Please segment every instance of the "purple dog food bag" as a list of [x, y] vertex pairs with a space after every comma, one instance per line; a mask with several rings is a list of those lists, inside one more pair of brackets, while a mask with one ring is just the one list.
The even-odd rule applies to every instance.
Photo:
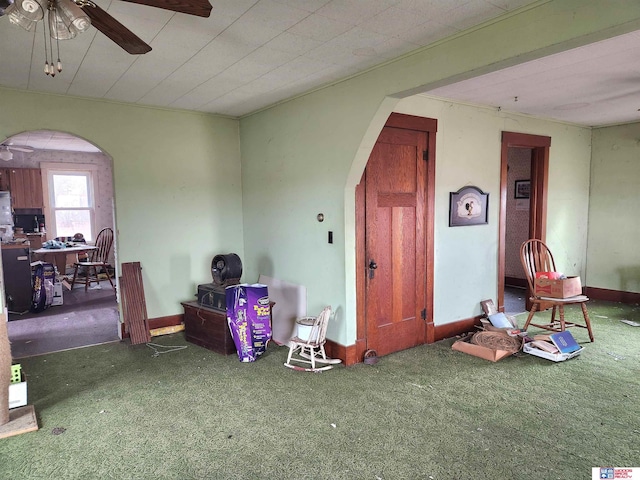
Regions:
[[256, 356], [262, 355], [266, 350], [267, 344], [271, 337], [270, 310], [270, 304], [267, 286], [260, 284], [255, 284], [246, 286], [247, 298], [247, 315], [251, 328], [253, 348]]
[[230, 330], [239, 358], [240, 362], [252, 362], [266, 350], [267, 341], [271, 338], [270, 309], [267, 286], [258, 284], [252, 285], [242, 284], [226, 287], [225, 292], [226, 298], [227, 318]]

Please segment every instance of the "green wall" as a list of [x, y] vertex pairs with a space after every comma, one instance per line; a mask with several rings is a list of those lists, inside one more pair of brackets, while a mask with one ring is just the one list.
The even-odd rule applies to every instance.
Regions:
[[589, 286], [622, 291], [640, 293], [640, 250], [637, 245], [640, 230], [637, 218], [637, 206], [640, 199], [639, 181], [640, 177], [640, 123], [626, 125], [593, 129], [589, 228], [587, 281]]
[[[378, 133], [399, 99], [456, 80], [467, 78], [640, 28], [640, 3], [631, 1], [607, 1], [558, 0], [540, 2], [394, 61], [355, 77], [240, 119], [246, 264], [253, 277], [263, 273], [307, 286], [309, 313], [317, 312], [325, 304], [331, 304], [338, 313], [328, 332], [328, 337], [348, 346], [355, 341], [355, 230], [353, 194]], [[569, 181], [569, 192], [554, 194], [563, 204], [550, 220], [550, 242], [568, 262], [569, 268], [583, 272], [586, 251], [581, 234], [586, 236], [585, 211], [586, 194], [585, 175]], [[473, 290], [466, 292], [468, 300], [458, 307], [440, 299], [436, 321], [442, 323], [473, 316], [479, 311], [476, 304], [484, 294], [495, 292], [495, 256], [496, 234], [487, 227], [488, 240], [479, 254], [487, 261], [475, 266], [489, 273], [486, 278], [471, 280]], [[569, 171], [577, 164], [588, 171], [582, 142], [576, 159], [570, 145], [554, 147], [558, 160], [550, 188], [564, 190]], [[495, 192], [498, 170], [494, 162], [492, 174], [490, 167], [460, 182], [451, 174], [444, 176], [438, 172], [440, 197], [454, 185], [456, 189], [468, 182], [486, 185], [487, 190]], [[472, 234], [451, 246], [442, 241], [442, 231], [436, 239], [436, 257], [451, 258], [453, 249], [475, 246]], [[500, 140], [496, 129], [495, 137], [484, 141], [483, 148], [492, 151]], [[330, 228], [336, 232], [334, 245], [326, 244], [326, 231]], [[314, 218], [321, 210], [329, 221], [319, 225]], [[436, 215], [440, 225], [446, 213], [441, 202]], [[507, 123], [511, 131], [523, 131], [516, 121]], [[578, 227], [572, 222], [576, 215], [583, 215]], [[446, 273], [451, 278], [464, 272], [459, 270]], [[527, 127], [543, 135], [545, 128]], [[443, 272], [449, 264], [438, 264], [438, 271]], [[578, 194], [579, 206], [568, 194]], [[443, 293], [444, 287], [438, 286], [436, 292]], [[578, 249], [571, 243], [578, 239]], [[440, 134], [446, 135], [445, 125]]]
[[[437, 325], [482, 314], [479, 302], [488, 298], [497, 299], [498, 236], [501, 139], [502, 131], [511, 131], [551, 137], [547, 223], [547, 242], [554, 253], [557, 267], [567, 274], [580, 275], [584, 278], [586, 263], [590, 154], [590, 129], [497, 111], [492, 108], [468, 106], [422, 96], [415, 96], [402, 100], [396, 107], [397, 112], [438, 119], [435, 160], [436, 166], [435, 219], [434, 321]], [[487, 225], [449, 228], [449, 193], [468, 185], [474, 185], [489, 193], [489, 220]]]
[[[447, 193], [471, 182], [497, 195], [499, 132], [504, 129], [552, 136], [551, 199], [556, 207], [549, 213], [549, 242], [567, 271], [584, 274], [586, 253], [587, 143], [585, 131], [575, 127], [454, 106], [432, 99], [399, 100], [433, 87], [485, 73], [640, 28], [640, 3], [630, 0], [609, 1], [553, 0], [542, 1], [351, 78], [236, 121], [202, 114], [0, 89], [0, 139], [26, 130], [49, 129], [73, 133], [98, 145], [113, 158], [119, 262], [142, 262], [149, 318], [181, 313], [180, 301], [192, 298], [197, 284], [210, 281], [209, 265], [213, 254], [232, 251], [241, 255], [246, 270], [242, 280], [254, 282], [260, 273], [307, 286], [309, 314], [330, 303], [338, 313], [327, 336], [347, 346], [355, 340], [355, 249], [354, 192], [373, 145], [388, 115], [395, 109], [437, 118], [440, 122], [437, 157], [436, 240], [436, 323], [444, 323], [476, 315], [480, 298], [495, 295], [496, 202], [492, 203], [489, 226], [455, 230], [445, 227]], [[475, 270], [462, 303], [451, 286], [469, 269], [455, 252], [479, 248], [479, 257], [468, 256]], [[327, 244], [327, 230], [334, 231], [334, 245]], [[316, 221], [318, 212], [326, 215], [323, 224]], [[483, 232], [480, 244], [471, 231]], [[489, 125], [474, 132], [485, 120]]]
[[97, 145], [113, 159], [118, 263], [141, 261], [148, 317], [153, 318], [182, 313], [180, 302], [194, 299], [197, 284], [211, 282], [210, 263], [215, 254], [233, 252], [243, 255], [243, 232], [238, 121], [204, 114], [133, 106], [116, 103], [50, 95], [34, 94], [0, 88], [0, 139], [28, 130], [47, 129], [73, 133]]

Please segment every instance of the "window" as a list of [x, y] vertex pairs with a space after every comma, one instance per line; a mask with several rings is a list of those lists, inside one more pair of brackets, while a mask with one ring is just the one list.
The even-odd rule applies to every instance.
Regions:
[[91, 170], [60, 170], [50, 169], [47, 176], [48, 182], [50, 213], [52, 218], [48, 221], [49, 225], [53, 224], [55, 237], [72, 236], [78, 233], [82, 233], [86, 241], [94, 241], [94, 199], [93, 176]]

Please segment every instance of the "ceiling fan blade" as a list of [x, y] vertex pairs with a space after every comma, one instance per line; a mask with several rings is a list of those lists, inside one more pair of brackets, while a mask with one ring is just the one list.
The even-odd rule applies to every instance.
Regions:
[[89, 17], [92, 25], [126, 51], [131, 54], [145, 54], [153, 49], [132, 32], [99, 6], [82, 6], [83, 9]]
[[208, 0], [123, 0], [133, 3], [141, 4], [187, 14], [205, 17], [209, 17], [212, 9], [212, 7]]
[[14, 145], [6, 143], [1, 143], [0, 146], [1, 147], [5, 149], [10, 150], [18, 151], [26, 153], [31, 153], [35, 150], [33, 148], [26, 146], [22, 146]]
[[35, 150], [33, 148], [26, 146], [21, 146], [9, 144], [10, 145], [6, 145], [9, 150], [19, 151], [22, 152], [27, 153], [31, 153]]

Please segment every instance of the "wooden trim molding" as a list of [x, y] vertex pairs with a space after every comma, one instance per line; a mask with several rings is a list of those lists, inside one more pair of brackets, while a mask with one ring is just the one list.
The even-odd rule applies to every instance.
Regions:
[[[174, 315], [154, 318], [148, 320], [149, 328], [150, 330], [158, 328], [180, 325], [183, 321], [184, 314], [178, 314]], [[124, 323], [120, 323], [121, 333], [121, 339], [130, 338], [129, 332], [125, 331], [125, 327]]]
[[640, 303], [640, 293], [622, 291], [593, 287], [585, 287], [585, 293], [590, 299], [631, 304], [636, 304]]
[[481, 326], [481, 316], [477, 316], [470, 318], [435, 326], [435, 341], [451, 338], [461, 334], [476, 330], [475, 326]]
[[386, 127], [390, 127], [430, 132], [437, 133], [437, 119], [422, 117], [392, 112], [384, 126]]
[[[325, 346], [325, 350], [328, 357], [341, 359], [344, 365], [349, 366], [364, 362], [363, 361], [363, 357], [366, 346], [365, 340], [358, 340], [355, 345], [345, 346], [331, 340], [327, 339]], [[358, 354], [360, 350], [363, 351], [359, 354]]]
[[[364, 355], [366, 348], [366, 340], [357, 340], [355, 344], [349, 346], [345, 346], [331, 340], [327, 339], [325, 346], [325, 350], [328, 356], [332, 358], [340, 358], [345, 366], [351, 366], [359, 363], [363, 363]], [[481, 325], [481, 315], [467, 319], [465, 319], [441, 325], [429, 325], [428, 331], [433, 331], [434, 341], [437, 341], [454, 337], [477, 329], [475, 327]]]

